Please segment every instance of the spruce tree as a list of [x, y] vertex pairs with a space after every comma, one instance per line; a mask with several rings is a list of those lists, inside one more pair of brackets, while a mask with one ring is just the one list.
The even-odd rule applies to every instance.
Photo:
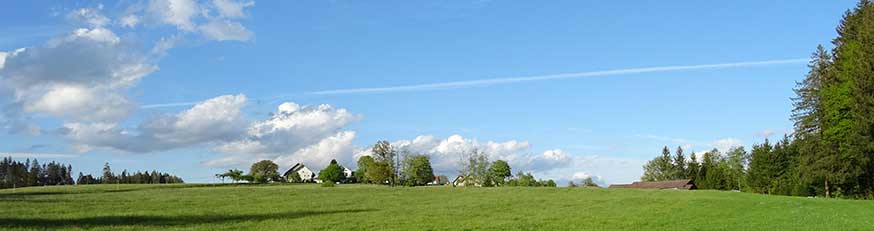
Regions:
[[682, 147], [678, 146], [676, 150], [676, 154], [674, 158], [674, 179], [687, 179], [687, 174], [686, 176], [687, 169], [685, 155], [684, 155]]

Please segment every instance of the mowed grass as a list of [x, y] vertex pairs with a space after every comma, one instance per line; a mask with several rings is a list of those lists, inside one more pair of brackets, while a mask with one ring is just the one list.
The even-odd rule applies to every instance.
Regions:
[[38, 187], [0, 190], [0, 229], [131, 230], [432, 230], [874, 230], [874, 201], [863, 201], [789, 197], [713, 191], [698, 191], [562, 188], [467, 188], [433, 187], [397, 188], [367, 185], [342, 185], [330, 188], [308, 185], [87, 185], [77, 186]]

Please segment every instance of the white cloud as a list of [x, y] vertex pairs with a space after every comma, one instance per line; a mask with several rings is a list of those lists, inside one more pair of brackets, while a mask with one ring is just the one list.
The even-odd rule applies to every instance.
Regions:
[[240, 18], [245, 17], [244, 8], [254, 6], [255, 3], [252, 1], [245, 1], [223, 0], [213, 0], [212, 2], [215, 7], [219, 12], [220, 16], [228, 18]]
[[[151, 0], [146, 11], [148, 16], [161, 24], [171, 25], [182, 31], [189, 32], [198, 32], [206, 38], [210, 40], [221, 41], [249, 41], [254, 37], [254, 33], [249, 30], [237, 20], [246, 18], [245, 9], [254, 6], [254, 1], [215, 0], [210, 4], [202, 3], [192, 0]], [[212, 14], [211, 10], [215, 10], [218, 14]]]
[[341, 131], [346, 125], [361, 118], [342, 108], [335, 108], [326, 104], [314, 106], [300, 106], [291, 102], [287, 102], [278, 106], [276, 112], [268, 119], [251, 123], [242, 139], [227, 142], [215, 148], [226, 156], [218, 160], [206, 162], [207, 165], [217, 167], [250, 164], [252, 158], [274, 159], [284, 163], [299, 162], [317, 166], [326, 163], [332, 158], [340, 160], [345, 164], [349, 165], [354, 163], [353, 157], [357, 152], [350, 143], [355, 136], [355, 132]]
[[221, 41], [246, 41], [250, 40], [253, 36], [252, 32], [248, 30], [238, 22], [235, 22], [227, 20], [212, 20], [207, 23], [200, 26], [199, 29], [206, 37], [212, 40]]
[[246, 123], [240, 110], [246, 104], [246, 97], [242, 95], [224, 95], [202, 102], [189, 109], [174, 115], [160, 117], [146, 121], [138, 126], [136, 130], [127, 130], [119, 127], [114, 123], [65, 123], [65, 134], [82, 152], [94, 148], [109, 148], [129, 152], [146, 152], [157, 151], [188, 147], [199, 144], [224, 142], [238, 139], [245, 129]]
[[398, 150], [406, 150], [413, 153], [427, 154], [431, 157], [431, 161], [435, 171], [441, 174], [452, 175], [456, 174], [465, 154], [475, 150], [483, 151], [490, 160], [503, 160], [509, 163], [514, 172], [520, 171], [531, 172], [544, 172], [556, 169], [576, 169], [581, 166], [574, 166], [575, 156], [559, 149], [547, 150], [539, 154], [530, 154], [530, 144], [526, 141], [511, 140], [502, 142], [491, 141], [485, 142], [480, 142], [474, 139], [468, 139], [458, 135], [452, 135], [444, 140], [428, 135], [423, 135], [411, 140], [400, 140], [391, 143]]
[[37, 90], [37, 95], [28, 95], [29, 93], [23, 92], [19, 95], [26, 101], [23, 108], [25, 112], [34, 113], [46, 113], [57, 117], [76, 118], [76, 120], [85, 121], [113, 120], [125, 117], [133, 108], [132, 103], [123, 96], [116, 92], [112, 88], [98, 87], [90, 87], [79, 85], [54, 84], [54, 85], [29, 88], [29, 90]]
[[102, 27], [106, 25], [110, 22], [110, 19], [99, 13], [99, 10], [103, 7], [101, 6], [97, 8], [83, 8], [75, 10], [69, 13], [67, 17], [73, 21], [83, 22], [92, 27]]
[[743, 145], [743, 143], [740, 139], [734, 138], [722, 138], [724, 139], [720, 139], [713, 142], [712, 145], [713, 146], [722, 152], [724, 152], [730, 150], [730, 149], [735, 147], [739, 147]]
[[[254, 4], [253, 2], [220, 2], [221, 7], [189, 0], [153, 0], [144, 5], [132, 4], [117, 18], [111, 18], [102, 14], [103, 6], [71, 10], [65, 18], [81, 27], [63, 35], [51, 39], [40, 45], [18, 49], [12, 52], [0, 52], [0, 104], [5, 108], [0, 114], [0, 127], [14, 132], [24, 129], [31, 131], [42, 130], [27, 121], [36, 116], [52, 116], [66, 124], [79, 124], [79, 129], [96, 123], [107, 124], [120, 124], [137, 108], [137, 103], [128, 98], [128, 91], [144, 77], [158, 70], [157, 61], [187, 34], [183, 33], [160, 37], [151, 48], [139, 46], [151, 41], [143, 41], [134, 32], [119, 38], [112, 28], [124, 27], [133, 28], [142, 23], [169, 24], [183, 31], [196, 33], [215, 40], [248, 40], [254, 35], [239, 23], [229, 18], [240, 19], [245, 17], [244, 10]], [[201, 22], [220, 21], [230, 26], [220, 27], [207, 35], [198, 31]], [[221, 15], [209, 15], [208, 9], [219, 9]]]
[[[137, 83], [140, 78], [158, 69], [130, 47], [124, 46], [113, 32], [105, 28], [80, 28], [69, 34], [50, 40], [44, 45], [22, 49], [6, 54], [3, 67], [0, 71], [0, 88], [11, 93], [9, 103], [12, 111], [23, 111], [27, 113], [42, 113], [73, 121], [118, 120], [125, 117], [135, 106], [124, 94], [127, 89]], [[13, 114], [7, 111], [6, 116]]]
[[153, 137], [166, 143], [177, 144], [192, 144], [210, 141], [232, 140], [238, 137], [244, 131], [246, 123], [240, 110], [246, 104], [246, 97], [243, 95], [226, 95], [217, 97], [196, 105], [190, 109], [181, 112], [176, 115], [149, 121], [140, 125], [140, 129]]
[[201, 11], [200, 6], [193, 0], [152, 0], [149, 4], [147, 10], [149, 14], [156, 16], [159, 21], [166, 24], [174, 25], [179, 29], [185, 31], [192, 31], [196, 28], [196, 24], [193, 20], [197, 13]]
[[527, 149], [531, 146], [526, 142], [522, 142], [514, 140], [503, 142], [497, 142], [491, 141], [483, 143], [473, 139], [467, 139], [459, 135], [452, 135], [443, 141], [431, 135], [419, 136], [412, 140], [401, 140], [392, 142], [392, 145], [399, 150], [405, 150], [414, 153], [426, 154], [430, 156], [434, 170], [442, 174], [453, 174], [457, 173], [459, 164], [466, 154], [474, 150], [479, 150], [485, 152], [491, 160], [501, 159], [509, 162], [513, 165], [519, 166], [531, 164], [531, 156], [519, 154]]
[[120, 19], [119, 20], [119, 24], [123, 26], [124, 27], [133, 28], [137, 26], [140, 22], [140, 20], [139, 16], [135, 15], [131, 14], [133, 15], [128, 15], [123, 17]]
[[0, 69], [4, 69], [3, 68], [5, 64], [5, 61], [8, 53], [0, 51]]
[[296, 163], [306, 163], [316, 169], [321, 169], [328, 165], [331, 160], [336, 159], [338, 162], [351, 168], [356, 165], [355, 153], [359, 151], [352, 143], [355, 137], [355, 132], [347, 131], [337, 133], [322, 140], [317, 143], [294, 152], [293, 154], [280, 156], [275, 159], [275, 162], [281, 166], [286, 167], [292, 166]]
[[[329, 105], [324, 104], [316, 106], [300, 107], [292, 103], [284, 103], [270, 119], [253, 123], [248, 129], [246, 139], [233, 142], [224, 145], [218, 149], [227, 153], [283, 153], [299, 149], [318, 142], [324, 138], [336, 133], [343, 127], [360, 118], [344, 109], [336, 109]], [[295, 105], [294, 108], [288, 105]]]
[[544, 152], [540, 155], [533, 157], [530, 162], [531, 170], [536, 171], [548, 170], [567, 166], [571, 164], [572, 157], [567, 154], [564, 151], [557, 149], [553, 150], [548, 150]]
[[94, 41], [112, 44], [114, 45], [120, 42], [120, 38], [111, 31], [105, 28], [99, 27], [91, 29], [84, 28], [80, 28], [74, 31], [74, 33], [67, 38], [68, 41], [73, 40], [80, 38], [88, 38]]

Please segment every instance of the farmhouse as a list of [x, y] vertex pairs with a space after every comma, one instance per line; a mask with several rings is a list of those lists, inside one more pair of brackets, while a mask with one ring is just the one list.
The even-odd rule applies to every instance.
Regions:
[[286, 179], [291, 180], [290, 176], [291, 174], [297, 172], [300, 177], [302, 182], [312, 182], [315, 180], [315, 176], [314, 172], [301, 163], [297, 163], [291, 168], [283, 174], [283, 175]]
[[612, 184], [607, 188], [626, 188], [649, 189], [665, 189], [686, 190], [690, 190], [697, 189], [693, 181], [688, 179], [682, 180], [661, 181], [651, 182], [634, 182], [631, 184]]
[[344, 167], [343, 168], [343, 173], [345, 178], [348, 179], [352, 178], [354, 175], [354, 171], [348, 168]]
[[456, 177], [455, 180], [452, 181], [452, 185], [455, 186], [465, 186], [465, 177], [462, 175], [460, 175]]

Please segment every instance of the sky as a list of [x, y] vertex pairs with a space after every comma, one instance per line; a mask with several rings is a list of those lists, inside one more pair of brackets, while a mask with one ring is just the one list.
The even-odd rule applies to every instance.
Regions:
[[792, 133], [791, 100], [794, 84], [805, 76], [808, 57], [819, 43], [829, 48], [842, 13], [855, 5], [855, 1], [734, 1], [728, 2], [666, 1], [616, 2], [593, 1], [552, 1], [548, 3], [488, 0], [462, 1], [357, 1], [144, 0], [138, 1], [20, 1], [3, 3], [0, 16], [0, 153], [21, 160], [31, 158], [72, 164], [75, 172], [98, 174], [107, 161], [115, 171], [156, 170], [175, 174], [190, 182], [217, 182], [213, 175], [231, 168], [245, 169], [262, 158], [275, 161], [282, 172], [299, 162], [318, 170], [333, 159], [354, 170], [357, 158], [368, 154], [375, 141], [388, 140], [398, 150], [429, 155], [437, 173], [454, 176], [461, 159], [473, 149], [485, 151], [491, 160], [508, 160], [514, 172], [526, 172], [562, 183], [591, 177], [601, 184], [637, 181], [645, 162], [660, 154], [662, 146], [681, 147], [688, 153], [750, 145]]

